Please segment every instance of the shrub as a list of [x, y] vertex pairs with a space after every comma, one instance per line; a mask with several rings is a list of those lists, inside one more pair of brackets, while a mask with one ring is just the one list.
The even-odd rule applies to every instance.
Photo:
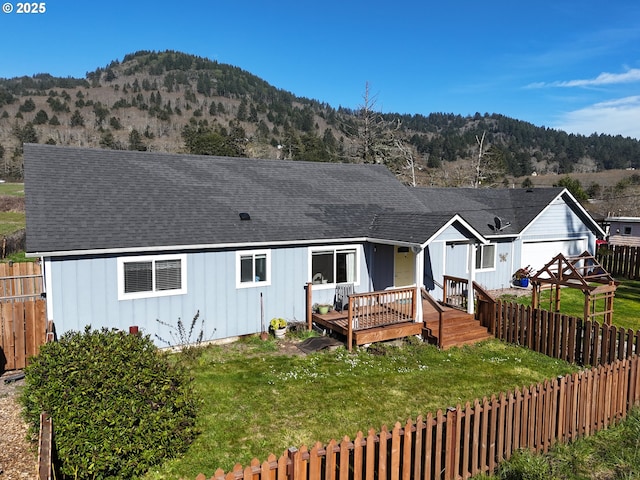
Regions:
[[184, 371], [156, 348], [148, 336], [132, 335], [119, 331], [103, 329], [96, 331], [87, 326], [83, 332], [70, 332], [63, 335], [58, 342], [43, 345], [39, 354], [26, 369], [25, 385], [21, 398], [24, 413], [33, 433], [38, 432], [40, 411], [47, 411], [53, 419], [56, 449], [62, 474], [75, 478], [129, 478], [143, 474], [151, 466], [159, 463], [165, 458], [174, 457], [186, 450], [196, 434], [195, 425], [196, 403], [190, 380]]

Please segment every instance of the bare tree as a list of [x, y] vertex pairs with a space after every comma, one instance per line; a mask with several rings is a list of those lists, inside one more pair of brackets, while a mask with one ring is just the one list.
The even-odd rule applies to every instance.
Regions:
[[484, 130], [481, 137], [475, 136], [476, 141], [479, 147], [477, 160], [475, 166], [475, 174], [473, 182], [473, 187], [478, 188], [482, 180], [482, 163], [484, 152], [483, 148], [486, 132]]
[[414, 151], [413, 146], [405, 144], [405, 143], [400, 133], [401, 122], [399, 118], [395, 122], [396, 126], [391, 133], [391, 140], [400, 157], [404, 160], [404, 168], [409, 170], [411, 178], [410, 184], [414, 187], [416, 186], [416, 176], [415, 172], [416, 166]]
[[360, 122], [357, 135], [359, 142], [358, 156], [365, 163], [381, 163], [380, 156], [378, 155], [379, 149], [375, 148], [379, 141], [381, 131], [380, 124], [381, 116], [375, 109], [377, 99], [377, 95], [371, 95], [369, 82], [365, 82], [365, 91], [363, 95], [363, 104], [358, 107], [358, 115]]

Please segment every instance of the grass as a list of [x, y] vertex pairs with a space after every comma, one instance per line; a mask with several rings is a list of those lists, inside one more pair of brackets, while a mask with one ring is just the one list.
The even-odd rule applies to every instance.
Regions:
[[24, 197], [24, 183], [0, 183], [0, 195], [19, 196]]
[[0, 211], [0, 236], [8, 235], [21, 229], [25, 228], [26, 224], [26, 217], [24, 212], [4, 211]]
[[[616, 291], [613, 305], [614, 311], [612, 324], [616, 326], [634, 330], [635, 331], [640, 329], [640, 312], [638, 309], [638, 301], [640, 298], [640, 281], [623, 279]], [[566, 288], [562, 288], [560, 298], [560, 312], [564, 314], [581, 318], [583, 317], [584, 305], [584, 294], [579, 289]], [[502, 297], [503, 300], [512, 301], [520, 304], [531, 305], [531, 295], [518, 297], [512, 296], [506, 296]], [[544, 309], [550, 309], [550, 290], [543, 290], [541, 296], [540, 307]], [[597, 308], [600, 312], [603, 308], [601, 302]], [[597, 320], [602, 324], [602, 319]]]
[[480, 476], [475, 478], [504, 480], [513, 479], [567, 480], [601, 479], [627, 479], [638, 478], [640, 473], [640, 409], [635, 408], [619, 426], [600, 431], [590, 437], [580, 439], [570, 444], [556, 444], [548, 454], [535, 455], [527, 451], [516, 452], [509, 461], [502, 463], [494, 476]]
[[26, 227], [26, 218], [24, 210], [24, 183], [0, 183], [0, 236], [5, 236], [13, 233]]
[[195, 387], [203, 401], [199, 417], [199, 425], [202, 433], [182, 458], [170, 461], [147, 474], [146, 479], [195, 478], [199, 472], [211, 476], [218, 467], [228, 471], [237, 463], [247, 466], [254, 457], [264, 462], [270, 452], [279, 455], [290, 446], [298, 447], [356, 435], [357, 431], [379, 430], [383, 424], [391, 427], [397, 422], [403, 423], [420, 415], [519, 387], [528, 386], [549, 378], [575, 371], [576, 367], [557, 360], [493, 340], [470, 347], [456, 348], [442, 352], [424, 343], [410, 342], [402, 346], [378, 348], [374, 353], [361, 349], [351, 354], [344, 349], [301, 356], [279, 354], [277, 341], [264, 341], [253, 338], [230, 345], [209, 347], [190, 365]]

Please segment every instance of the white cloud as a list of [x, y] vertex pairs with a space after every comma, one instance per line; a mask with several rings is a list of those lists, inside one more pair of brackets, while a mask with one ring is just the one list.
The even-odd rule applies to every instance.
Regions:
[[586, 87], [619, 84], [640, 82], [640, 69], [630, 69], [623, 73], [613, 73], [603, 72], [596, 77], [591, 79], [580, 79], [564, 81], [546, 82], [537, 82], [527, 85], [527, 88], [563, 87]]
[[640, 140], [640, 96], [631, 96], [598, 103], [563, 114], [555, 124], [554, 128], [577, 134], [590, 135], [595, 132], [599, 134], [621, 135], [625, 137], [630, 137]]

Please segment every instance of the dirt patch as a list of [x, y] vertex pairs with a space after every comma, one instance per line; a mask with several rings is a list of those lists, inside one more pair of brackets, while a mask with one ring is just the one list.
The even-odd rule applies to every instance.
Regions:
[[502, 296], [513, 296], [517, 297], [526, 296], [531, 296], [532, 292], [532, 288], [517, 288], [506, 288], [488, 291], [489, 295], [491, 295], [494, 299], [498, 298]]
[[0, 480], [13, 479], [34, 478], [37, 473], [37, 455], [36, 448], [29, 443], [27, 439], [28, 428], [21, 416], [21, 407], [17, 400], [25, 380], [6, 383], [4, 380], [19, 372], [9, 372], [0, 376], [0, 417], [1, 421], [0, 450]]

